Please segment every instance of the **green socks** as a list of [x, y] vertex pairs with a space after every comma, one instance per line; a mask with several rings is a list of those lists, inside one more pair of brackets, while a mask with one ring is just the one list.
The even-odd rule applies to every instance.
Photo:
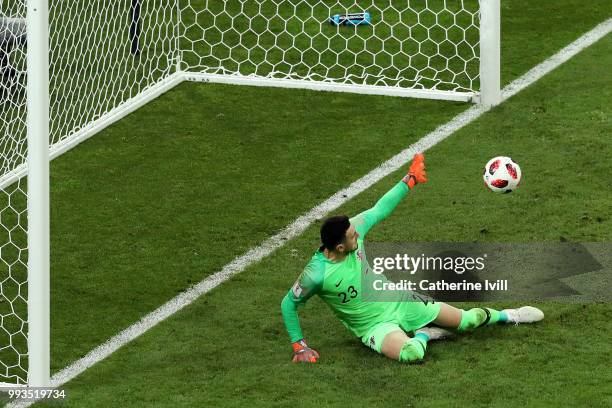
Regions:
[[467, 311], [462, 310], [462, 317], [458, 329], [459, 332], [471, 331], [482, 326], [496, 324], [502, 322], [503, 323], [507, 321], [507, 316], [505, 312], [489, 308], [474, 308]]
[[490, 325], [500, 323], [506, 323], [508, 319], [506, 312], [502, 311], [498, 311], [494, 309], [486, 308], [490, 315], [490, 318], [486, 325]]
[[423, 359], [426, 349], [429, 338], [426, 333], [417, 333], [414, 337], [408, 340], [403, 346], [400, 352], [399, 361], [402, 362], [417, 362]]

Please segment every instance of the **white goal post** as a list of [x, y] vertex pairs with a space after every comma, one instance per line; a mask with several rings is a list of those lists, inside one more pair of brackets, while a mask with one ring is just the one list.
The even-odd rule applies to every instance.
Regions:
[[50, 276], [49, 163], [49, 79], [48, 0], [29, 0], [27, 18], [27, 41], [28, 45], [27, 58], [27, 144], [28, 186], [27, 191], [28, 241], [28, 281], [27, 312], [28, 330], [27, 334], [28, 356], [28, 385], [36, 387], [45, 387], [49, 385], [50, 365]]
[[58, 156], [182, 82], [195, 81], [463, 101], [493, 106], [500, 102], [500, 0], [128, 0], [106, 1], [72, 0], [16, 0], [0, 3], [0, 385], [50, 386], [50, 293], [49, 160]]

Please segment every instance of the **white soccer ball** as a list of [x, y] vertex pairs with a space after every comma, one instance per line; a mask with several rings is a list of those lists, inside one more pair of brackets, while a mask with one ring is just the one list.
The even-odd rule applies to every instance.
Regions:
[[518, 188], [521, 178], [521, 170], [518, 164], [513, 161], [510, 157], [498, 156], [489, 160], [484, 169], [483, 178], [486, 186], [493, 192], [505, 193], [509, 193]]

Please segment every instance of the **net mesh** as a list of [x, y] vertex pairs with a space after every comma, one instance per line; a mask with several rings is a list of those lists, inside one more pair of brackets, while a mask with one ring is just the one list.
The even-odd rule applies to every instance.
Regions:
[[[166, 0], [115, 1], [99, 0], [50, 0], [50, 81], [51, 143], [56, 143], [72, 135], [128, 100], [135, 97], [171, 74], [176, 69], [178, 8], [175, 2]], [[134, 20], [140, 31], [138, 50], [133, 50], [130, 32]], [[134, 4], [140, 11], [139, 19], [134, 19]]]
[[[119, 1], [93, 0], [49, 0], [50, 94], [50, 145], [56, 145], [70, 138], [97, 120], [166, 78], [176, 71], [177, 61], [178, 3], [165, 0]], [[11, 183], [1, 183], [0, 196], [0, 382], [19, 384], [27, 383], [27, 178]], [[4, 179], [24, 165], [27, 153], [26, 106], [26, 58], [25, 21], [26, 11], [25, 0], [0, 2], [0, 177]], [[134, 48], [130, 30], [136, 27], [139, 33], [138, 46]], [[136, 9], [138, 5], [139, 18], [134, 20]]]
[[[27, 302], [27, 187], [24, 179], [0, 189], [0, 382], [23, 383], [27, 377]], [[3, 7], [0, 11], [0, 169], [3, 175], [10, 172], [25, 162], [26, 148], [26, 103], [25, 58], [25, 1], [2, 2]]]
[[[275, 0], [192, 0], [181, 4], [183, 61], [185, 69], [204, 73], [280, 79], [298, 79], [356, 85], [374, 85], [415, 89], [428, 89], [461, 92], [472, 92], [478, 90], [479, 66], [479, 4], [477, 0], [371, 0], [367, 1]], [[349, 13], [367, 13], [370, 21], [366, 24], [356, 24], [359, 19], [347, 24], [335, 24]]]

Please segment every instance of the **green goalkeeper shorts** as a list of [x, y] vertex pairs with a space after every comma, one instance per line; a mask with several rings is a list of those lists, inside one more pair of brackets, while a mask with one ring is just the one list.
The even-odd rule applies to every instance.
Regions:
[[411, 332], [427, 325], [437, 318], [440, 310], [440, 303], [436, 302], [430, 302], [426, 304], [422, 302], [401, 302], [395, 314], [396, 317], [387, 321], [374, 324], [361, 339], [365, 345], [380, 353], [383, 341], [386, 335], [391, 332], [398, 330], [402, 330], [405, 332]]

